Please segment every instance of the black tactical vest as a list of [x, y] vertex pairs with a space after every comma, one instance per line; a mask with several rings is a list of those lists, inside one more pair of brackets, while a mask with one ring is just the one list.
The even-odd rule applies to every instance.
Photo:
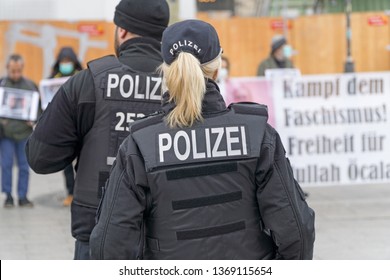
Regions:
[[271, 237], [263, 231], [256, 195], [257, 185], [255, 181], [256, 167], [261, 156], [260, 152], [268, 116], [266, 107], [255, 104], [234, 104], [227, 111], [212, 117], [206, 117], [203, 122], [197, 124], [190, 128], [170, 129], [164, 124], [162, 115], [148, 118], [131, 126], [131, 133], [144, 159], [150, 191], [148, 207], [145, 217], [145, 242], [144, 259], [264, 259], [273, 258], [275, 250]]
[[129, 123], [154, 112], [160, 109], [161, 105], [161, 78], [155, 73], [144, 73], [138, 72], [123, 64], [115, 56], [107, 56], [88, 63], [88, 67], [91, 72], [93, 77], [96, 96], [95, 119], [92, 127], [83, 140], [82, 147], [78, 161], [78, 167], [75, 185], [74, 199], [77, 204], [89, 207], [97, 207], [101, 194], [101, 190], [105, 183], [109, 175], [109, 171], [118, 151], [119, 146], [129, 133]]

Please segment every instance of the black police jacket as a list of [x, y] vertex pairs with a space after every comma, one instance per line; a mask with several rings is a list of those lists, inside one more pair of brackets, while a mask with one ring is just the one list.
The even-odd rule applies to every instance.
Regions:
[[119, 145], [128, 134], [126, 123], [140, 116], [146, 115], [156, 111], [161, 107], [161, 101], [155, 100], [151, 102], [142, 97], [146, 95], [144, 89], [148, 87], [149, 91], [158, 92], [156, 80], [161, 79], [152, 74], [162, 62], [160, 51], [160, 43], [154, 39], [141, 37], [128, 40], [121, 45], [118, 60], [114, 57], [105, 57], [89, 63], [89, 68], [80, 72], [72, 77], [60, 88], [40, 119], [26, 146], [26, 151], [29, 164], [35, 172], [45, 174], [60, 171], [77, 158], [74, 197], [71, 209], [72, 234], [76, 239], [87, 242], [90, 234], [95, 224], [95, 215], [99, 200], [99, 192], [108, 176], [111, 165], [110, 158], [115, 158]]
[[294, 179], [290, 165], [277, 132], [267, 124], [267, 111], [265, 106], [254, 104], [233, 104], [227, 109], [215, 83], [208, 81], [207, 90], [203, 103], [203, 120], [190, 128], [169, 129], [166, 125], [163, 117], [173, 108], [173, 104], [166, 104], [162, 113], [134, 123], [130, 129], [130, 134], [121, 146], [107, 184], [105, 195], [98, 211], [98, 222], [91, 235], [90, 242], [92, 259], [242, 259], [311, 259], [313, 255], [314, 231], [314, 213], [308, 206], [300, 186]]

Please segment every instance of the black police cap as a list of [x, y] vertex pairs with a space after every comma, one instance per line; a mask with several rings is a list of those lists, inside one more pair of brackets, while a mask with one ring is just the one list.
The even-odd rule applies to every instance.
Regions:
[[163, 32], [161, 49], [164, 62], [169, 65], [175, 60], [180, 52], [187, 52], [192, 54], [203, 64], [210, 62], [220, 55], [222, 51], [217, 33], [213, 26], [205, 22], [198, 20], [187, 20], [173, 24], [170, 26]]

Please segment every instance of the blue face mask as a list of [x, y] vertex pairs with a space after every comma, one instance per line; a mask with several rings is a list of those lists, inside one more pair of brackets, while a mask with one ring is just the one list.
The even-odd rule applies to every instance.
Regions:
[[60, 74], [66, 75], [70, 75], [74, 70], [74, 64], [71, 62], [63, 62], [65, 63], [60, 63], [59, 66], [59, 71], [62, 73]]
[[292, 47], [289, 45], [284, 45], [283, 48], [283, 54], [285, 58], [290, 58], [292, 55]]

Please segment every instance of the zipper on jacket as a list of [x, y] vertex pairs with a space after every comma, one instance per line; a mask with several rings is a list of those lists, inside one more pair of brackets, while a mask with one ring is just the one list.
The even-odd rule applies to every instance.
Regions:
[[[304, 251], [304, 244], [302, 228], [301, 223], [299, 220], [296, 207], [295, 208], [295, 204], [292, 203], [291, 195], [286, 187], [286, 183], [283, 177], [284, 176], [280, 176], [281, 172], [279, 166], [276, 164], [275, 164], [277, 171], [283, 183], [283, 187], [286, 193], [294, 215], [297, 223], [299, 233], [301, 240], [301, 247], [300, 258], [298, 259], [302, 259], [303, 256], [302, 255]], [[295, 186], [295, 181], [294, 183], [294, 188]]]
[[125, 170], [123, 170], [120, 175], [119, 178], [119, 179], [115, 187], [114, 195], [114, 199], [111, 205], [110, 206], [106, 222], [105, 223], [103, 229], [103, 234], [102, 239], [100, 243], [99, 258], [102, 259], [103, 259], [103, 247], [105, 242], [107, 230], [109, 222], [109, 218], [111, 217], [113, 209], [114, 209], [114, 205], [118, 195], [119, 185], [122, 180], [123, 176], [124, 176]]

